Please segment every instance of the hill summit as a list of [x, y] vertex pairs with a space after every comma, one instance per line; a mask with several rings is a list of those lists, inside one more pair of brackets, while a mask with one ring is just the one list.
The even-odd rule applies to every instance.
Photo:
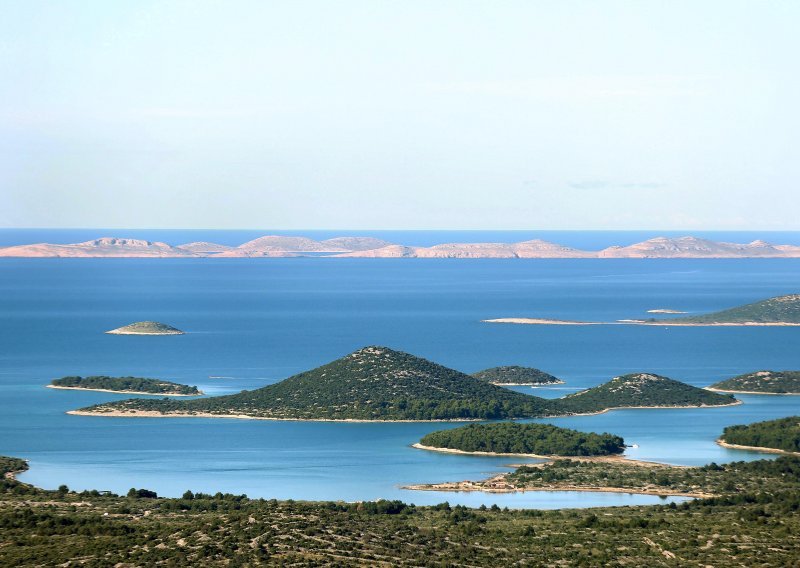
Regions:
[[262, 388], [231, 395], [188, 401], [148, 400], [137, 399], [99, 405], [78, 412], [97, 414], [110, 413], [134, 414], [144, 412], [155, 412], [167, 415], [197, 415], [238, 416], [260, 418], [315, 420], [462, 420], [536, 417], [547, 413], [552, 404], [544, 399], [512, 391], [486, 382], [419, 357], [385, 347], [370, 345], [325, 365]]

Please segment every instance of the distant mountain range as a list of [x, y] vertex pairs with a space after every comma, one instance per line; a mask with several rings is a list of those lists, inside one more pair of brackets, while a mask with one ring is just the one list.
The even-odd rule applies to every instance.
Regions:
[[775, 245], [759, 240], [744, 244], [721, 242], [688, 236], [676, 238], [658, 237], [628, 246], [614, 246], [598, 251], [586, 251], [542, 240], [533, 240], [516, 243], [446, 243], [427, 247], [405, 246], [370, 237], [340, 237], [319, 241], [304, 237], [264, 236], [235, 247], [206, 242], [195, 242], [174, 246], [162, 242], [109, 237], [73, 244], [55, 244], [43, 243], [12, 246], [0, 248], [0, 257], [152, 257], [175, 258], [210, 257], [216, 258], [321, 256], [345, 258], [601, 258], [800, 258], [800, 245]]

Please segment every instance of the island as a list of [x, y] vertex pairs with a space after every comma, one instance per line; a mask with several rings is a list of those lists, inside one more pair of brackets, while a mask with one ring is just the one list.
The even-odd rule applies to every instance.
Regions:
[[562, 384], [565, 382], [550, 374], [535, 368], [518, 366], [499, 366], [480, 371], [471, 375], [481, 380], [487, 381], [495, 385], [510, 386], [534, 386], [543, 385]]
[[47, 387], [56, 389], [85, 390], [131, 394], [171, 396], [197, 396], [205, 394], [195, 386], [190, 386], [157, 379], [133, 377], [90, 376], [86, 377], [76, 376], [69, 376], [54, 380]]
[[753, 450], [772, 453], [786, 453], [800, 455], [800, 416], [791, 416], [784, 418], [753, 423], [746, 425], [737, 425], [726, 427], [717, 443], [725, 447], [738, 449]]
[[178, 329], [169, 325], [153, 321], [140, 321], [115, 329], [106, 332], [104, 333], [115, 335], [145, 335], [149, 336], [156, 335], [181, 335], [186, 333]]
[[711, 385], [706, 389], [714, 391], [747, 394], [764, 394], [795, 395], [800, 394], [800, 371], [777, 371], [763, 370], [737, 376]]
[[715, 393], [663, 377], [644, 373], [619, 377], [603, 385], [558, 399], [547, 399], [513, 391], [410, 354], [379, 346], [363, 348], [325, 365], [258, 389], [233, 394], [186, 401], [134, 399], [104, 403], [71, 411], [69, 414], [114, 417], [209, 417], [281, 420], [354, 421], [467, 421], [549, 417], [603, 412], [616, 408], [661, 408], [717, 406], [740, 404], [733, 396]]
[[616, 377], [601, 385], [568, 395], [553, 401], [563, 414], [589, 414], [602, 413], [615, 408], [664, 408], [715, 407], [741, 404], [731, 395], [716, 393], [659, 375], [651, 373], [634, 373]]
[[601, 434], [587, 433], [546, 424], [532, 423], [502, 422], [486, 424], [472, 424], [456, 428], [436, 431], [425, 435], [414, 447], [428, 450], [481, 455], [518, 455], [534, 457], [571, 456], [606, 456], [621, 454], [625, 448], [624, 440], [620, 437], [606, 433]]
[[506, 317], [480, 320], [485, 323], [543, 325], [640, 325], [663, 326], [800, 326], [800, 294], [792, 294], [765, 299], [761, 301], [716, 312], [701, 315], [670, 318], [622, 319], [612, 322], [582, 321], [526, 317]]
[[186, 401], [150, 400], [137, 399], [106, 403], [71, 412], [77, 414], [113, 416], [206, 416], [294, 420], [405, 421], [460, 420], [496, 419], [530, 417], [550, 414], [552, 405], [550, 401], [497, 386], [413, 355], [384, 347], [372, 346], [363, 348], [323, 366], [288, 378], [278, 383], [254, 390], [236, 394]]

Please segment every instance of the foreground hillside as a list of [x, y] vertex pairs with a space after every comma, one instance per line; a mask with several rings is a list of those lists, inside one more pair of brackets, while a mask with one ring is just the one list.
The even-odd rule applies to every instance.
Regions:
[[557, 399], [557, 408], [564, 413], [587, 413], [600, 412], [607, 409], [625, 407], [680, 407], [723, 406], [737, 403], [736, 399], [729, 395], [718, 394], [658, 375], [649, 373], [636, 373], [617, 377], [604, 384]]
[[451, 420], [494, 419], [537, 416], [548, 413], [551, 405], [546, 400], [495, 386], [460, 372], [409, 354], [382, 347], [366, 347], [321, 367], [286, 379], [276, 384], [252, 391], [244, 391], [238, 394], [186, 401], [150, 400], [135, 399], [95, 406], [80, 412], [99, 414], [132, 414], [146, 412], [183, 415], [207, 414], [282, 419], [379, 420]]
[[[23, 461], [0, 457], [0, 566], [39, 566], [313, 566], [328, 565], [390, 568], [395, 566], [464, 567], [553, 566], [633, 567], [714, 566], [734, 567], [795, 566], [800, 562], [800, 461], [787, 458], [679, 471], [661, 470], [652, 478], [666, 486], [689, 482], [694, 486], [728, 488], [719, 497], [672, 505], [547, 511], [455, 508], [445, 503], [434, 507], [417, 507], [399, 502], [305, 502], [250, 499], [243, 495], [185, 493], [181, 499], [155, 498], [153, 492], [132, 489], [127, 497], [87, 492], [73, 493], [64, 485], [57, 492], [38, 489], [7, 478], [4, 474], [26, 467]], [[568, 478], [587, 474], [565, 462], [552, 470]], [[537, 483], [529, 470], [520, 473], [519, 483]], [[591, 464], [598, 468], [595, 478], [609, 471], [607, 464]]]
[[708, 389], [726, 392], [760, 393], [771, 394], [800, 394], [800, 371], [772, 371], [764, 370], [737, 376], [711, 385]]

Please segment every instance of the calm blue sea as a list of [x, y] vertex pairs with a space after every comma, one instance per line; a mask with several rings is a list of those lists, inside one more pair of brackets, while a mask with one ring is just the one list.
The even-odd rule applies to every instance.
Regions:
[[[21, 479], [41, 486], [124, 491], [133, 486], [151, 488], [166, 496], [186, 491], [231, 492], [271, 498], [360, 500], [392, 497], [420, 504], [442, 502], [542, 508], [660, 502], [657, 497], [612, 494], [536, 493], [505, 495], [410, 492], [399, 488], [404, 484], [482, 478], [525, 460], [436, 454], [413, 449], [409, 445], [442, 424], [342, 424], [203, 419], [109, 419], [65, 415], [66, 410], [123, 397], [107, 393], [71, 392], [42, 388], [53, 378], [71, 374], [135, 375], [156, 377], [194, 384], [213, 396], [263, 386], [374, 343], [401, 349], [468, 372], [503, 364], [536, 365], [568, 381], [561, 388], [516, 390], [546, 396], [560, 396], [627, 372], [652, 371], [701, 386], [753, 369], [800, 369], [799, 328], [669, 328], [622, 326], [522, 326], [481, 324], [480, 319], [519, 316], [608, 320], [641, 317], [653, 307], [705, 312], [799, 290], [800, 260], [482, 260], [302, 259], [0, 259], [0, 454], [29, 458], [32, 468]], [[628, 451], [632, 457], [689, 465], [763, 457], [756, 453], [726, 450], [713, 443], [725, 425], [800, 414], [800, 396], [743, 396], [743, 406], [714, 409], [612, 411], [602, 415], [549, 420], [561, 426], [620, 434], [640, 447]], [[104, 331], [143, 318], [163, 321], [190, 332], [182, 337], [105, 336]], [[234, 243], [248, 239], [240, 232], [174, 232], [168, 240], [155, 231], [112, 232], [175, 243], [199, 239]], [[481, 236], [475, 233], [404, 234], [389, 240], [422, 244], [459, 240], [517, 240], [543, 234]], [[548, 238], [591, 249], [622, 242], [626, 233], [566, 233]], [[69, 242], [106, 234], [94, 229], [82, 234], [29, 233], [22, 241]], [[727, 234], [728, 241], [771, 237], [763, 234]], [[2, 243], [20, 241], [19, 231], [0, 231]], [[799, 234], [782, 234], [776, 241], [800, 243]]]

